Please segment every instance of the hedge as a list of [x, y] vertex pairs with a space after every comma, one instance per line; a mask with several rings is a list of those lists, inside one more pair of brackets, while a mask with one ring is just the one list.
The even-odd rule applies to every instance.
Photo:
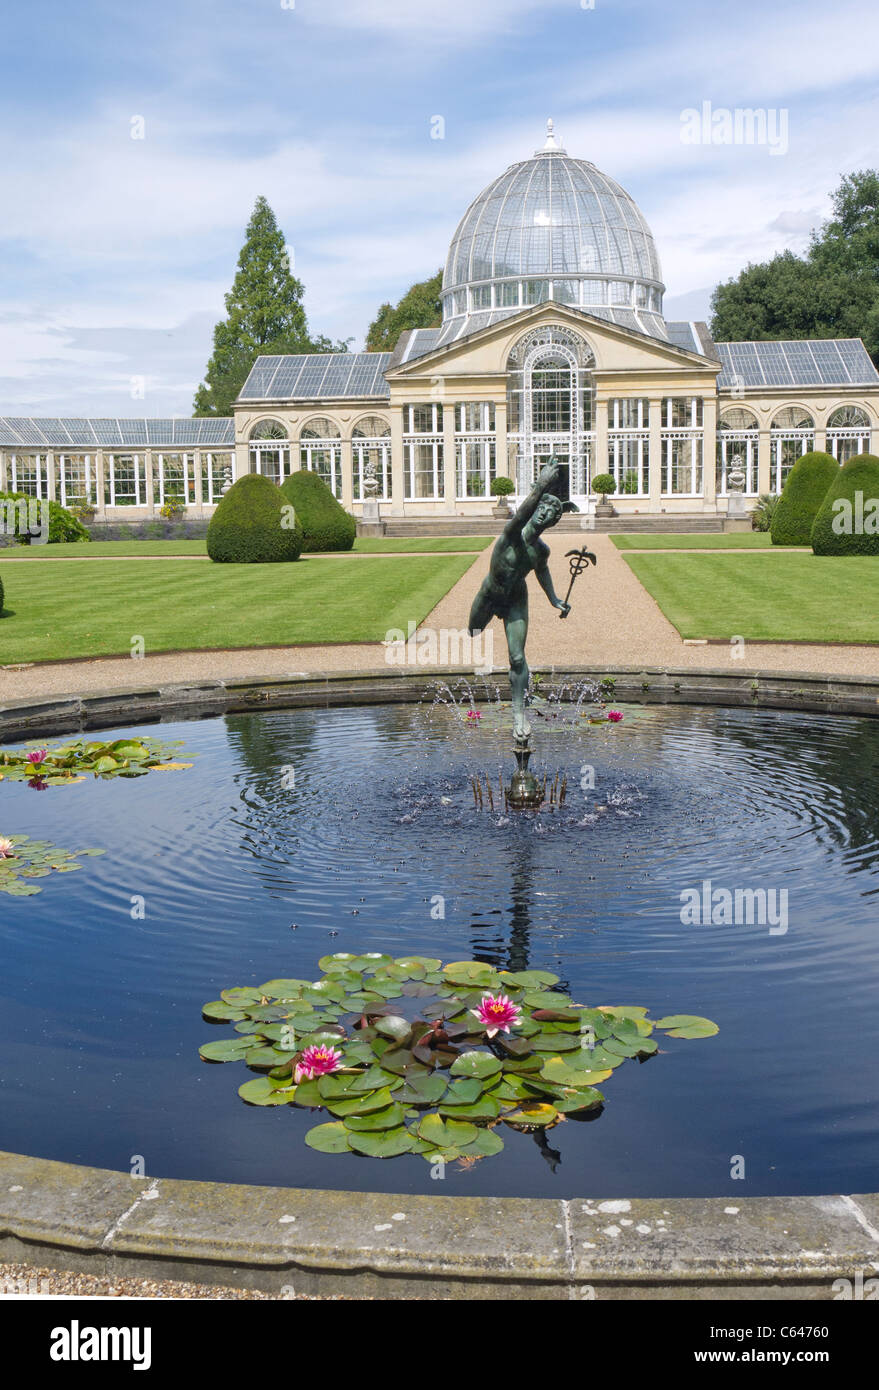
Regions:
[[[91, 539], [88, 531], [83, 524], [58, 502], [48, 500], [49, 517], [48, 543], [88, 543]], [[7, 502], [33, 504], [36, 499], [23, 492], [0, 492], [0, 509], [3, 513], [2, 520], [6, 520]], [[14, 541], [18, 544], [35, 544], [39, 542], [39, 537], [21, 536], [15, 534]], [[47, 504], [44, 500], [40, 505], [40, 509]], [[18, 513], [16, 508], [16, 528]]]
[[835, 459], [827, 452], [813, 451], [801, 456], [791, 469], [772, 517], [770, 529], [772, 544], [782, 546], [809, 546], [812, 526], [829, 488], [836, 479], [840, 468]]
[[839, 471], [836, 479], [829, 489], [813, 524], [811, 535], [812, 548], [816, 555], [879, 555], [879, 458], [869, 454], [860, 454], [852, 457]]
[[284, 498], [293, 505], [303, 532], [303, 552], [346, 551], [352, 549], [356, 535], [356, 521], [337, 501], [328, 485], [315, 473], [302, 468], [286, 479], [281, 488]]
[[221, 499], [209, 523], [206, 542], [208, 554], [213, 561], [225, 563], [272, 563], [298, 560], [302, 548], [302, 534], [297, 518], [293, 525], [284, 524], [290, 520], [281, 491], [271, 480], [258, 474], [247, 474], [236, 482]]

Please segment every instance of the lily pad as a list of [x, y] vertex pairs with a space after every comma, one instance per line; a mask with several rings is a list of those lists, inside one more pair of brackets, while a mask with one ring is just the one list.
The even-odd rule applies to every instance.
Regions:
[[376, 1132], [384, 1130], [394, 1129], [403, 1124], [405, 1116], [404, 1107], [397, 1103], [393, 1103], [385, 1108], [363, 1115], [350, 1115], [344, 1118], [344, 1124], [349, 1131], [356, 1132]]
[[485, 1079], [501, 1071], [503, 1063], [490, 1053], [474, 1051], [469, 1051], [461, 1054], [452, 1064], [449, 1069], [452, 1075], [473, 1078]]
[[348, 1145], [351, 1150], [378, 1158], [389, 1158], [413, 1151], [412, 1138], [404, 1125], [398, 1128], [373, 1132], [348, 1132]]
[[669, 1030], [669, 1036], [692, 1039], [713, 1036], [719, 1032], [718, 1025], [706, 1018], [688, 1015], [672, 1015], [656, 1021], [656, 1027]]
[[544, 1103], [526, 1104], [521, 1106], [518, 1110], [504, 1114], [503, 1118], [504, 1122], [514, 1128], [529, 1129], [547, 1127], [555, 1124], [560, 1114], [554, 1106]]
[[290, 1090], [282, 1090], [272, 1085], [267, 1078], [257, 1078], [245, 1082], [238, 1090], [239, 1097], [249, 1104], [257, 1106], [274, 1106], [288, 1104], [295, 1098], [295, 1088], [291, 1086]]
[[305, 1137], [305, 1141], [308, 1146], [320, 1152], [327, 1153], [350, 1152], [349, 1139], [349, 1133], [341, 1121], [321, 1124], [308, 1131]]
[[243, 1060], [246, 1053], [254, 1046], [250, 1037], [239, 1037], [234, 1039], [223, 1039], [203, 1044], [199, 1049], [199, 1054], [203, 1060], [216, 1063]]

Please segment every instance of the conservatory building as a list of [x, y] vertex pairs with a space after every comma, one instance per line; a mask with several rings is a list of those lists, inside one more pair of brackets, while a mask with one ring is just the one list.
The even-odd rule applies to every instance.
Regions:
[[716, 343], [704, 323], [664, 318], [662, 269], [650, 228], [633, 199], [612, 178], [558, 146], [550, 121], [545, 146], [500, 174], [468, 207], [454, 233], [445, 264], [440, 325], [404, 332], [392, 352], [258, 357], [234, 406], [234, 419], [0, 419], [0, 487], [90, 505], [101, 515], [141, 517], [172, 501], [196, 514], [208, 513], [233, 479], [253, 470], [278, 481], [301, 467], [320, 473], [346, 508], [359, 515], [366, 497], [378, 499], [384, 519], [476, 518], [490, 514], [493, 478], [506, 474], [521, 498], [549, 456], [564, 463], [571, 498], [586, 515], [595, 510], [590, 478], [609, 472], [617, 483], [613, 503], [619, 515], [723, 516], [727, 512], [733, 463], [744, 476], [744, 498], [779, 492], [799, 455], [824, 448], [842, 463], [854, 453], [879, 450], [879, 376], [860, 339]]

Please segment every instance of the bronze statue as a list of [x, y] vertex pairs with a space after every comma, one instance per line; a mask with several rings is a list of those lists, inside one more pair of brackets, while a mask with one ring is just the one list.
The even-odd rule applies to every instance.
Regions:
[[552, 460], [542, 469], [531, 492], [505, 526], [492, 551], [489, 573], [474, 600], [469, 619], [469, 629], [472, 637], [482, 631], [494, 616], [503, 620], [508, 645], [515, 741], [526, 746], [531, 730], [525, 711], [525, 702], [530, 676], [525, 654], [528, 625], [528, 598], [526, 577], [533, 570], [550, 603], [565, 616], [571, 609], [555, 592], [548, 564], [550, 549], [540, 538], [542, 532], [559, 521], [564, 511], [574, 505], [562, 501], [553, 491], [560, 474], [559, 466]]

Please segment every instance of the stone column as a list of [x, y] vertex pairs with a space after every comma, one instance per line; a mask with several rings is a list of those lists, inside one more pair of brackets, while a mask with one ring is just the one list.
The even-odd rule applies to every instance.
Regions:
[[96, 513], [98, 519], [106, 521], [105, 485], [105, 474], [106, 464], [103, 450], [97, 449], [94, 458], [95, 491]]
[[0, 491], [8, 491], [8, 481], [7, 458], [5, 451], [0, 451]]
[[145, 500], [148, 511], [151, 515], [155, 514], [156, 506], [154, 495], [154, 487], [158, 480], [158, 474], [154, 466], [153, 451], [148, 448], [144, 450], [145, 470]]
[[717, 433], [717, 397], [703, 399], [703, 487], [702, 491], [704, 512], [717, 512], [716, 475]]
[[[591, 472], [592, 476], [609, 471], [608, 450], [609, 415], [609, 399], [605, 397], [597, 397], [596, 402], [594, 451]], [[584, 475], [584, 485], [589, 496], [589, 477]]]
[[771, 436], [768, 428], [761, 428], [758, 433], [758, 469], [757, 488], [758, 494], [770, 493], [771, 488], [772, 461], [771, 454]]
[[47, 479], [47, 498], [52, 501], [56, 500], [55, 459], [54, 451], [48, 450], [46, 457]]
[[192, 471], [193, 501], [190, 505], [187, 493], [187, 510], [191, 507], [194, 515], [200, 518], [205, 515], [205, 502], [204, 498], [205, 478], [205, 456], [201, 449], [194, 449], [192, 453]]
[[457, 489], [456, 466], [455, 415], [454, 402], [443, 400], [443, 451], [444, 497], [442, 508], [443, 513], [455, 514], [456, 509], [456, 495]]
[[508, 447], [507, 405], [505, 401], [495, 403], [495, 434], [496, 438], [495, 447], [496, 476], [512, 476], [509, 464]]
[[343, 439], [341, 446], [341, 504], [348, 511], [352, 510], [354, 500], [353, 475], [353, 448], [351, 439]]
[[404, 515], [404, 462], [403, 439], [403, 408], [397, 405], [390, 409], [391, 441], [391, 500], [389, 506], [390, 514], [398, 517]]
[[649, 443], [648, 447], [649, 471], [648, 514], [658, 514], [662, 508], [662, 482], [663, 460], [662, 454], [661, 419], [662, 397], [649, 396]]

